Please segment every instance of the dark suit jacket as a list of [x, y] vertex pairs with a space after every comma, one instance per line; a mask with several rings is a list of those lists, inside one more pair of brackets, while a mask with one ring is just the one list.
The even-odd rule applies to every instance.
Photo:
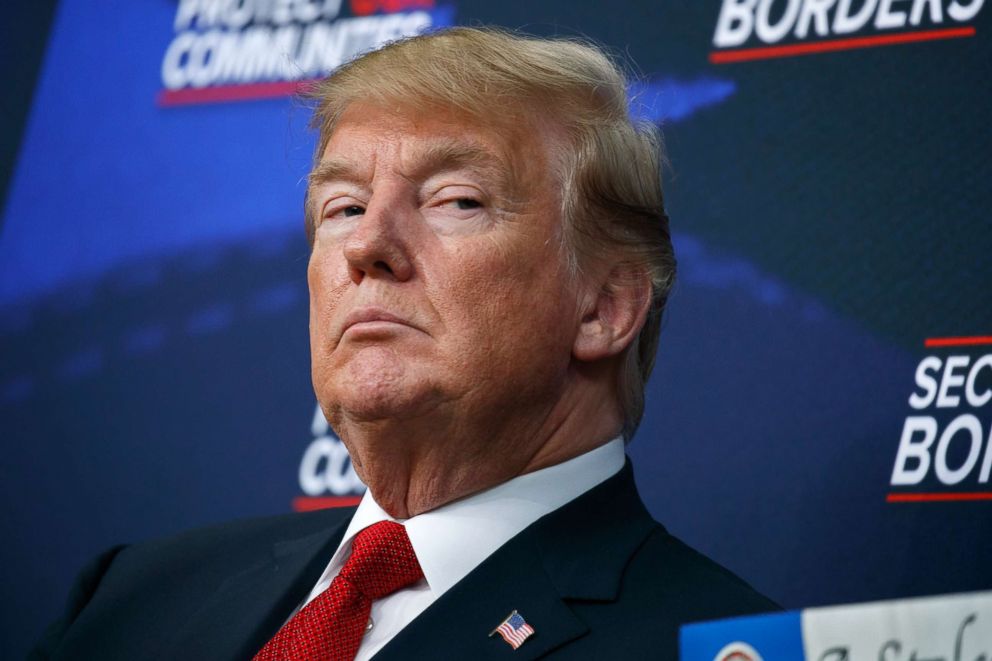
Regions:
[[[531, 525], [503, 546], [401, 631], [375, 658], [387, 661], [394, 659], [677, 659], [678, 628], [682, 623], [773, 610], [778, 607], [735, 576], [681, 543], [650, 517], [637, 495], [629, 462], [620, 473]], [[73, 659], [250, 659], [277, 630], [314, 585], [341, 538], [353, 510], [328, 510], [229, 524], [165, 540], [114, 549], [101, 556], [77, 579], [64, 618], [51, 627], [33, 654], [38, 658]], [[515, 608], [537, 632], [516, 651], [490, 632]]]

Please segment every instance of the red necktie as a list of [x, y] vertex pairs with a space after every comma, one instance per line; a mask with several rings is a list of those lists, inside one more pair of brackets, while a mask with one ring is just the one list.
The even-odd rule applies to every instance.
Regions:
[[353, 540], [351, 555], [329, 587], [289, 620], [255, 657], [253, 661], [353, 661], [369, 622], [372, 602], [418, 581], [423, 575], [404, 526], [390, 521], [382, 521], [362, 530]]

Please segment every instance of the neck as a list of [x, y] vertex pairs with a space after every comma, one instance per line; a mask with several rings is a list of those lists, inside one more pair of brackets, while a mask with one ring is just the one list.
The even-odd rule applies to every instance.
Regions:
[[508, 411], [504, 407], [490, 406], [485, 410], [468, 413], [440, 408], [416, 419], [355, 422], [344, 416], [335, 421], [335, 428], [348, 448], [357, 473], [368, 486], [379, 505], [393, 517], [405, 519], [497, 485], [524, 474], [561, 463], [603, 445], [619, 433], [621, 422], [614, 396], [599, 376], [576, 372], [569, 378], [561, 395], [548, 405]]

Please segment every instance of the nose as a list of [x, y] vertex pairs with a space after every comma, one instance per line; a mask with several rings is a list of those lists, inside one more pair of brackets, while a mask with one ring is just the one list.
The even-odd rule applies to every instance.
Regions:
[[365, 277], [383, 278], [401, 282], [409, 280], [412, 276], [414, 271], [407, 241], [408, 237], [404, 235], [404, 223], [400, 212], [389, 209], [390, 205], [376, 204], [374, 200], [365, 211], [344, 243], [343, 252], [348, 265], [350, 277], [355, 284], [360, 284]]

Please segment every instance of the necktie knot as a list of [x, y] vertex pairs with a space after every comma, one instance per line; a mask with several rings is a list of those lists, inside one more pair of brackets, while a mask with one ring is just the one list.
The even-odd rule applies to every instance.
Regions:
[[364, 595], [372, 600], [379, 599], [418, 581], [423, 575], [405, 528], [400, 524], [390, 521], [382, 521], [362, 530], [353, 540], [351, 556], [341, 570], [339, 576], [349, 582]]
[[423, 575], [404, 526], [390, 521], [383, 521], [368, 527], [357, 534], [353, 541], [351, 555], [329, 588], [305, 606], [285, 624], [255, 657], [253, 661], [352, 661], [359, 648], [368, 623], [372, 602], [418, 581]]

